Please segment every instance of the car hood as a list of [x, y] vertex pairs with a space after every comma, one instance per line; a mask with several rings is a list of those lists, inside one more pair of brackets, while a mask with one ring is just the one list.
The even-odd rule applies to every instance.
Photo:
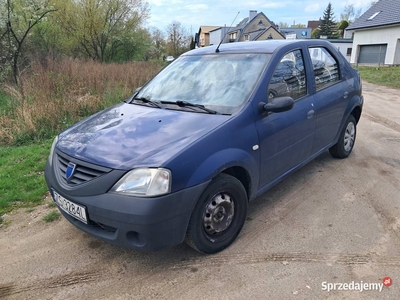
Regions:
[[111, 168], [128, 170], [134, 167], [147, 166], [159, 167], [194, 141], [226, 121], [231, 116], [221, 115], [215, 115], [193, 112], [162, 109], [132, 104], [122, 103], [94, 115], [72, 126], [60, 134], [56, 148], [65, 153], [75, 158], [88, 162]]

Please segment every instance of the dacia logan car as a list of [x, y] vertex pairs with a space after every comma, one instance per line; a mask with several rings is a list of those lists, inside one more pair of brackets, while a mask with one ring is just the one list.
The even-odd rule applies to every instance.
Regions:
[[346, 158], [352, 151], [356, 136], [356, 127], [362, 113], [363, 99], [360, 75], [329, 42], [321, 40], [266, 41], [224, 44], [192, 50], [182, 55], [135, 92], [131, 98], [85, 119], [62, 132], [55, 138], [45, 169], [45, 178], [53, 199], [66, 219], [80, 229], [106, 242], [143, 251], [153, 251], [173, 246], [185, 241], [193, 248], [204, 253], [215, 253], [228, 247], [238, 235], [245, 222], [248, 204], [292, 172], [327, 150], [336, 158]]

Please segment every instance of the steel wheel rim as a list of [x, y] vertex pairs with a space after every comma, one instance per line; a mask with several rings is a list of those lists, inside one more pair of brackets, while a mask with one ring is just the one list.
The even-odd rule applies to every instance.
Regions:
[[346, 152], [349, 152], [352, 148], [354, 144], [355, 136], [355, 126], [353, 122], [351, 122], [347, 125], [344, 137], [344, 148]]
[[207, 203], [203, 217], [203, 226], [206, 234], [210, 237], [220, 234], [224, 233], [230, 226], [232, 222], [235, 212], [235, 207], [233, 199], [229, 194], [223, 192], [217, 194]]

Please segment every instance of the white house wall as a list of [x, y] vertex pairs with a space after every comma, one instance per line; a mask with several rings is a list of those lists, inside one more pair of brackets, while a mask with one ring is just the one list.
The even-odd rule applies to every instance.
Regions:
[[331, 41], [332, 44], [341, 52], [348, 62], [350, 62], [350, 55], [347, 55], [347, 49], [353, 47], [353, 43], [336, 43]]
[[218, 45], [220, 43], [222, 36], [222, 29], [220, 28], [221, 29], [217, 29], [210, 32], [210, 45]]
[[366, 30], [357, 30], [354, 34], [353, 45], [353, 49], [350, 62], [353, 63], [357, 63], [357, 59], [359, 54], [360, 49], [360, 45], [387, 44], [387, 50], [385, 60], [385, 64], [391, 65], [396, 64], [400, 64], [400, 51], [399, 49], [400, 45], [399, 41], [400, 37], [400, 26], [392, 26], [394, 27], [378, 28]]
[[[400, 39], [397, 39], [397, 44], [395, 53], [394, 58], [394, 64], [396, 65], [400, 65]], [[400, 29], [399, 30], [400, 32]]]
[[227, 31], [231, 28], [226, 27], [222, 27], [209, 32], [210, 36], [209, 35], [210, 41], [210, 45], [218, 45], [221, 41], [222, 38], [225, 38], [224, 39], [223, 43], [227, 43], [229, 38], [227, 34], [226, 36]]

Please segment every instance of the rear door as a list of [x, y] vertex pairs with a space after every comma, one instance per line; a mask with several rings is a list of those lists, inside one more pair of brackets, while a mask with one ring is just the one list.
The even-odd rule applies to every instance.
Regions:
[[269, 83], [268, 88], [269, 101], [273, 101], [275, 97], [290, 96], [295, 100], [295, 105], [291, 110], [279, 113], [272, 113], [263, 116], [259, 115], [255, 122], [259, 137], [260, 143], [259, 147], [261, 164], [259, 188], [261, 188], [280, 176], [295, 166], [307, 159], [310, 153], [314, 137], [315, 117], [314, 119], [315, 111], [313, 103], [313, 97], [307, 91], [307, 82], [306, 71], [304, 67], [304, 56], [302, 50], [300, 49], [287, 53], [282, 57], [277, 65]]
[[334, 141], [339, 129], [351, 90], [347, 81], [342, 79], [340, 67], [339, 59], [332, 54], [327, 48], [321, 47], [309, 47], [309, 53], [313, 68], [313, 76], [310, 77], [314, 82], [315, 95], [314, 106], [317, 113], [316, 118], [315, 137], [311, 153], [314, 154]]

